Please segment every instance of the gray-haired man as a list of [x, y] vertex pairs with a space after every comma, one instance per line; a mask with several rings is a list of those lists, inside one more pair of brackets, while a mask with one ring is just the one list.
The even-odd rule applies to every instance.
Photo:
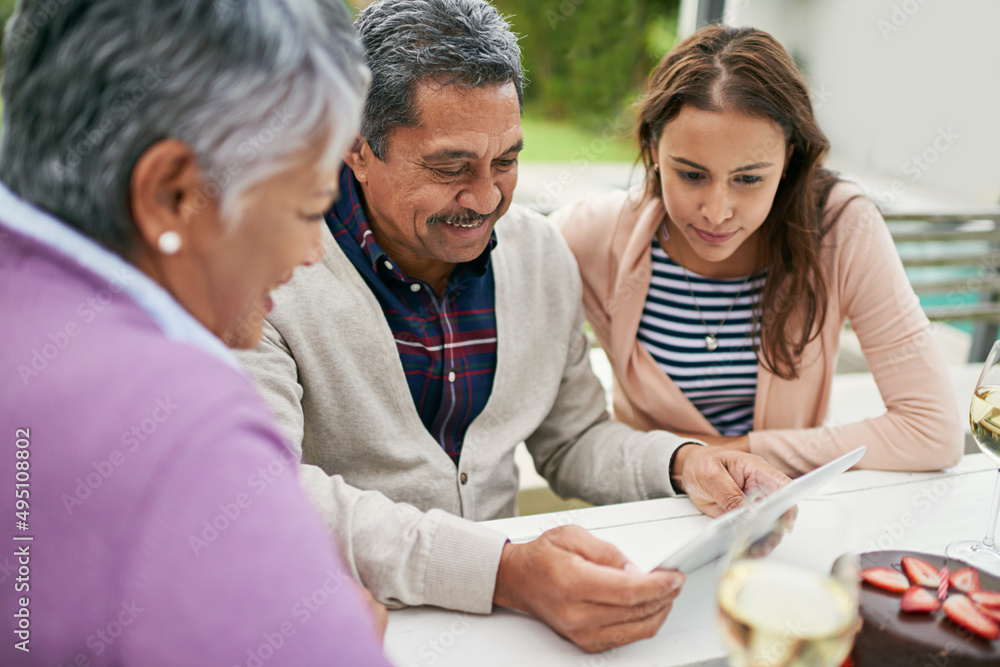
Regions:
[[640, 433], [607, 418], [602, 388], [591, 371], [582, 326], [581, 287], [574, 261], [558, 232], [541, 217], [510, 204], [522, 142], [520, 123], [522, 76], [517, 40], [491, 5], [479, 0], [382, 0], [369, 6], [356, 21], [373, 75], [362, 135], [341, 177], [342, 198], [327, 215], [326, 256], [322, 264], [303, 271], [279, 293], [261, 345], [242, 359], [305, 461], [302, 480], [360, 579], [384, 602], [435, 605], [485, 614], [496, 604], [530, 612], [588, 651], [651, 637], [662, 624], [684, 579], [680, 573], [630, 571], [619, 551], [575, 527], [557, 528], [526, 544], [514, 544], [475, 521], [514, 515], [518, 476], [513, 460], [514, 445], [524, 440], [539, 470], [558, 493], [605, 504], [687, 493], [713, 513], [739, 504], [743, 487], [781, 485], [785, 477], [755, 457], [698, 446], [665, 432]]

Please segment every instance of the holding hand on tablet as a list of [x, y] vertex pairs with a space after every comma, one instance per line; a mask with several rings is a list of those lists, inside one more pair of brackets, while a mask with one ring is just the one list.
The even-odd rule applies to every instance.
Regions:
[[502, 553], [494, 597], [497, 605], [524, 611], [541, 619], [563, 636], [589, 652], [601, 651], [653, 636], [664, 622], [686, 577], [681, 572], [657, 570], [646, 575], [635, 569], [615, 547], [594, 537], [583, 528], [570, 525], [549, 530], [534, 541], [522, 544], [507, 543]]
[[682, 446], [676, 453], [671, 473], [671, 479], [675, 487], [688, 495], [698, 509], [708, 516], [714, 517], [740, 507], [748, 493], [757, 492], [766, 496], [791, 481], [787, 476], [757, 456], [724, 448], [691, 444]]
[[[647, 575], [637, 571], [615, 547], [594, 537], [584, 529], [571, 525], [552, 529], [531, 542], [520, 544], [509, 543], [503, 548], [494, 595], [494, 604], [523, 611], [540, 618], [563, 636], [587, 651], [596, 652], [651, 637], [656, 633], [668, 615], [685, 579], [684, 573], [674, 570], [657, 569]], [[692, 444], [677, 449], [671, 470], [671, 479], [676, 489], [687, 494], [701, 512], [714, 517], [742, 506], [747, 494], [766, 495], [788, 484], [789, 478], [759, 457], [738, 451]]]

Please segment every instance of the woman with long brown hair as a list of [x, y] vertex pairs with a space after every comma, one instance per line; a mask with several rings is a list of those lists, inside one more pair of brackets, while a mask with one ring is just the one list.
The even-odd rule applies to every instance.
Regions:
[[[861, 467], [926, 471], [956, 464], [962, 453], [961, 425], [943, 359], [928, 333], [928, 322], [905, 275], [881, 215], [858, 187], [840, 180], [821, 165], [830, 145], [815, 121], [807, 87], [788, 53], [771, 35], [756, 29], [712, 26], [684, 40], [655, 67], [639, 106], [638, 140], [646, 177], [642, 186], [586, 200], [552, 214], [579, 262], [586, 315], [615, 372], [615, 417], [640, 429], [664, 429], [696, 436], [706, 442], [758, 454], [789, 474], [800, 474], [862, 444], [868, 448]], [[888, 409], [884, 416], [849, 425], [824, 425], [841, 330], [847, 320], [857, 334]]]

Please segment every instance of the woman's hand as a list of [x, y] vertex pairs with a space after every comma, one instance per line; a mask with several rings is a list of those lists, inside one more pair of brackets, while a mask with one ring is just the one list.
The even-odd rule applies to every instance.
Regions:
[[759, 457], [740, 452], [728, 451], [721, 447], [688, 444], [680, 446], [675, 455], [671, 478], [676, 488], [687, 494], [697, 508], [708, 516], [715, 517], [742, 506], [748, 496], [767, 495], [789, 483], [789, 478]]

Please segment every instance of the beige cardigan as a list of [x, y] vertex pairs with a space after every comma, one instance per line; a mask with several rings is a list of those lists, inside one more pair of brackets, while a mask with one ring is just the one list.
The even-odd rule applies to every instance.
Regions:
[[[829, 302], [824, 329], [806, 349], [799, 379], [786, 381], [759, 367], [750, 449], [790, 475], [801, 474], [862, 444], [868, 450], [858, 467], [913, 471], [937, 469], [957, 464], [963, 452], [962, 426], [943, 358], [930, 333], [930, 326], [905, 275], [884, 221], [874, 204], [863, 196], [849, 203], [825, 241], [821, 259], [828, 280]], [[584, 288], [583, 296], [586, 315], [615, 372], [614, 401], [616, 418], [639, 429], [664, 429], [679, 433], [710, 434], [718, 433], [660, 368], [636, 337], [651, 278], [651, 240], [665, 213], [661, 198], [644, 198], [639, 188], [591, 198], [552, 214], [578, 261]], [[847, 319], [856, 333], [887, 408], [886, 415], [852, 424], [824, 425], [842, 326]], [[861, 191], [855, 185], [840, 183], [832, 191], [828, 211]]]
[[519, 479], [514, 447], [524, 441], [537, 469], [558, 493], [604, 504], [675, 495], [668, 477], [670, 457], [683, 441], [669, 433], [636, 431], [608, 417], [603, 389], [590, 368], [578, 272], [574, 258], [556, 229], [543, 216], [514, 205], [496, 225], [497, 244], [492, 254], [498, 345], [496, 374], [488, 404], [468, 428], [458, 467], [421, 423], [408, 387], [394, 339], [376, 297], [325, 227], [323, 262], [297, 270], [292, 281], [277, 291], [261, 345], [238, 355], [303, 462], [300, 479], [357, 578], [380, 600], [393, 605], [431, 605], [482, 613], [490, 612], [504, 534], [473, 522], [513, 516]]

